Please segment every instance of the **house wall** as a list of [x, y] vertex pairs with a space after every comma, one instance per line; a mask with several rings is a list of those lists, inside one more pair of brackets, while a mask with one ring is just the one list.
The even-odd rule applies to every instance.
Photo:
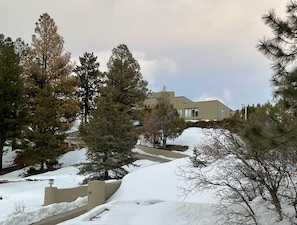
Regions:
[[[217, 100], [206, 101], [194, 102], [183, 96], [175, 97], [174, 92], [166, 92], [169, 98], [170, 102], [178, 111], [181, 117], [187, 120], [202, 120], [200, 119], [209, 120], [220, 120], [225, 118], [229, 118], [232, 114], [232, 110], [221, 102]], [[162, 91], [157, 93], [153, 93], [151, 98], [145, 100], [144, 105], [147, 107], [151, 108], [156, 106], [158, 101], [162, 94]], [[189, 116], [185, 111], [191, 111], [190, 109], [194, 110], [194, 116]], [[198, 112], [196, 116], [196, 108]]]

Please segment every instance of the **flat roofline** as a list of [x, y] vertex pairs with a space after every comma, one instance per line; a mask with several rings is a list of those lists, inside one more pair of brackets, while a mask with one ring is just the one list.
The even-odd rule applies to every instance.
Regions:
[[[188, 98], [184, 96], [175, 96], [175, 91], [165, 91], [165, 93], [173, 93], [173, 97], [176, 98], [183, 98], [189, 101], [189, 103], [197, 103], [212, 102], [216, 102], [220, 103], [232, 111], [233, 111], [232, 109], [225, 104], [219, 100], [215, 99], [211, 100], [207, 100], [195, 101], [191, 100]], [[160, 91], [158, 92], [154, 92], [152, 93], [159, 94], [163, 92], [164, 91]], [[154, 99], [158, 97], [152, 97], [149, 99]]]
[[188, 100], [189, 102], [193, 102], [193, 101], [184, 96], [175, 96], [175, 98], [182, 98]]

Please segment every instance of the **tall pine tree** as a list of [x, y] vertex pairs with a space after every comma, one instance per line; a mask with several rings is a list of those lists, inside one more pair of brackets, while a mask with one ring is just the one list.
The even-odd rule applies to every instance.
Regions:
[[63, 53], [63, 48], [64, 40], [57, 32], [58, 29], [53, 19], [46, 13], [43, 13], [36, 24], [35, 33], [32, 37], [32, 42], [31, 49], [25, 61], [25, 89], [29, 102], [30, 123], [25, 135], [29, 141], [28, 147], [24, 153], [30, 155], [31, 163], [40, 163], [40, 169], [43, 170], [46, 163], [48, 169], [51, 169], [57, 158], [62, 153], [60, 143], [65, 137], [63, 130], [69, 126], [67, 125], [75, 120], [79, 108], [77, 100], [75, 100], [75, 90], [77, 83], [77, 79], [70, 74], [73, 70], [73, 65], [70, 61], [70, 53]]
[[[267, 38], [263, 38], [257, 48], [272, 61], [273, 75], [271, 81], [274, 88], [274, 96], [277, 101], [278, 116], [274, 118], [276, 126], [275, 130], [271, 129], [266, 129], [265, 137], [270, 137], [272, 143], [281, 146], [285, 155], [292, 150], [291, 146], [293, 146], [293, 151], [295, 151], [296, 141], [296, 132], [297, 124], [296, 120], [297, 110], [297, 68], [295, 64], [296, 60], [297, 44], [296, 34], [297, 30], [297, 1], [291, 1], [286, 8], [287, 15], [284, 19], [277, 16], [274, 10], [270, 10], [269, 13], [263, 16], [264, 21], [272, 30], [274, 37], [269, 39]], [[270, 132], [273, 134], [266, 134]]]
[[100, 80], [101, 74], [99, 70], [99, 62], [97, 62], [97, 57], [93, 53], [89, 53], [85, 52], [83, 57], [79, 57], [80, 63], [82, 65], [76, 67], [74, 71], [79, 79], [77, 94], [80, 104], [80, 108], [82, 117], [84, 123], [87, 123], [90, 113], [95, 107], [95, 99], [99, 96], [98, 85], [100, 84]]
[[88, 147], [87, 156], [90, 163], [85, 163], [81, 169], [81, 173], [90, 173], [96, 170], [101, 172], [100, 179], [121, 178], [128, 172], [121, 167], [125, 164], [131, 163], [133, 159], [132, 149], [136, 143], [138, 138], [136, 130], [133, 125], [133, 121], [136, 117], [137, 106], [142, 104], [146, 96], [147, 90], [147, 82], [143, 80], [138, 62], [133, 57], [126, 45], [122, 44], [112, 50], [112, 54], [108, 63], [108, 71], [104, 79], [105, 82], [100, 89], [100, 96], [97, 101], [97, 107], [94, 111], [89, 123], [84, 125], [81, 129], [81, 135]]
[[17, 54], [14, 43], [10, 38], [5, 38], [4, 35], [0, 35], [0, 171], [3, 166], [2, 164], [3, 148], [6, 141], [19, 137], [21, 129], [21, 125], [23, 124], [25, 115], [26, 115], [24, 96], [23, 82], [21, 78], [22, 69], [20, 65], [20, 56]]
[[286, 109], [294, 110], [295, 117], [297, 114], [297, 91], [296, 87], [297, 77], [297, 69], [295, 65], [296, 58], [297, 44], [296, 36], [297, 28], [297, 1], [291, 1], [287, 6], [286, 10], [287, 14], [285, 20], [277, 16], [274, 10], [270, 10], [268, 14], [264, 15], [263, 18], [264, 22], [271, 28], [274, 35], [274, 38], [263, 38], [257, 48], [272, 61], [272, 68], [274, 72], [273, 76], [271, 80], [274, 88], [274, 96], [279, 100], [283, 102]]

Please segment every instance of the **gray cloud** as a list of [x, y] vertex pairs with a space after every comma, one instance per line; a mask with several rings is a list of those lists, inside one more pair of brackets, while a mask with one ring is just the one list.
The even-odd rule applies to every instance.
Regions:
[[271, 98], [271, 90], [269, 81], [271, 74], [268, 61], [255, 47], [258, 42], [264, 35], [271, 36], [269, 29], [260, 18], [272, 8], [276, 8], [279, 15], [284, 16], [285, 6], [290, 1], [278, 0], [181, 0], [99, 0], [45, 0], [41, 1], [27, 0], [1, 1], [0, 16], [0, 28], [4, 35], [14, 38], [20, 37], [30, 44], [36, 21], [43, 12], [49, 13], [59, 28], [58, 32], [65, 40], [65, 50], [71, 52], [75, 60], [85, 52], [91, 52], [98, 53], [98, 59], [103, 70], [109, 57], [108, 53], [119, 44], [125, 43], [129, 48], [141, 65], [144, 78], [148, 80], [152, 89], [159, 92], [164, 84], [168, 90], [176, 91], [177, 95], [184, 95], [193, 100], [201, 96], [213, 96], [224, 101], [232, 108], [239, 108], [242, 104], [263, 103]]

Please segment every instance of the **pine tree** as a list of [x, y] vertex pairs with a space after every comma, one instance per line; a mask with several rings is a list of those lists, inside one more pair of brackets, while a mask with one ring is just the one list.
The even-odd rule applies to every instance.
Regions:
[[274, 37], [269, 39], [267, 38], [263, 38], [257, 48], [272, 61], [272, 68], [274, 72], [272, 79], [272, 84], [274, 88], [274, 96], [279, 100], [283, 102], [285, 107], [294, 110], [295, 116], [297, 113], [297, 103], [296, 99], [297, 93], [296, 85], [297, 79], [297, 69], [295, 65], [296, 57], [297, 45], [296, 37], [297, 27], [296, 23], [297, 5], [297, 1], [292, 1], [288, 3], [286, 11], [287, 15], [285, 19], [283, 19], [277, 16], [274, 10], [270, 10], [268, 14], [263, 16], [264, 21], [272, 30]]
[[101, 179], [116, 178], [121, 178], [128, 172], [121, 167], [125, 164], [133, 163], [133, 156], [132, 149], [136, 143], [138, 138], [136, 130], [132, 123], [136, 116], [137, 106], [143, 103], [147, 91], [146, 87], [147, 83], [142, 78], [140, 71], [140, 67], [138, 63], [133, 57], [126, 45], [120, 45], [112, 50], [112, 55], [108, 63], [108, 72], [106, 73], [105, 82], [100, 89], [100, 96], [97, 100], [97, 106], [92, 115], [90, 122], [81, 127], [81, 136], [88, 146], [88, 150], [87, 154], [89, 162], [82, 165], [81, 173], [87, 174], [99, 169], [101, 173]]
[[[296, 36], [297, 28], [297, 20], [296, 16], [297, 12], [297, 1], [291, 1], [286, 8], [287, 16], [283, 19], [277, 16], [274, 10], [270, 10], [268, 14], [263, 16], [263, 20], [272, 30], [274, 37], [270, 39], [264, 38], [258, 46], [259, 50], [272, 61], [272, 68], [274, 73], [271, 80], [274, 88], [274, 96], [277, 102], [277, 107], [278, 113], [269, 124], [275, 124], [274, 130], [271, 128], [266, 130], [265, 136], [270, 137], [270, 141], [276, 145], [283, 146], [286, 142], [288, 146], [296, 146], [296, 132], [297, 125], [296, 121], [297, 109], [297, 91], [296, 87], [297, 77], [297, 67], [295, 66], [297, 46]], [[285, 155], [288, 149], [287, 147], [283, 147]], [[269, 132], [273, 134], [268, 135]], [[281, 138], [275, 138], [277, 137], [283, 137]]]
[[140, 119], [139, 115], [140, 111], [136, 109], [141, 106], [147, 95], [148, 91], [147, 86], [147, 82], [143, 80], [142, 75], [140, 71], [140, 66], [137, 61], [133, 58], [132, 54], [129, 50], [126, 45], [122, 44], [112, 50], [112, 54], [107, 65], [108, 67], [107, 79], [106, 84], [111, 87], [110, 92], [113, 96], [113, 100], [122, 104], [129, 108], [129, 112], [133, 119]]
[[63, 53], [63, 48], [64, 40], [57, 32], [58, 29], [53, 19], [47, 13], [43, 13], [36, 24], [35, 33], [32, 37], [32, 43], [30, 51], [24, 61], [25, 69], [25, 89], [29, 104], [29, 119], [30, 123], [26, 133], [27, 140], [29, 140], [28, 146], [24, 154], [29, 154], [33, 164], [39, 161], [41, 171], [44, 167], [45, 163], [50, 170], [56, 162], [57, 157], [61, 154], [62, 150], [59, 145], [65, 137], [63, 130], [69, 126], [69, 124], [75, 120], [79, 108], [77, 100], [75, 100], [75, 90], [77, 83], [77, 79], [70, 74], [73, 70], [73, 66], [70, 60], [70, 53]]
[[80, 104], [80, 108], [83, 119], [83, 122], [87, 123], [90, 113], [95, 107], [95, 99], [99, 96], [98, 87], [99, 83], [100, 85], [100, 78], [101, 74], [99, 70], [99, 64], [97, 61], [97, 57], [92, 53], [86, 53], [88, 52], [84, 53], [83, 57], [79, 57], [80, 63], [82, 65], [76, 67], [74, 71], [78, 77], [79, 79], [78, 89], [77, 94], [78, 99], [79, 97]]
[[3, 166], [2, 164], [3, 148], [6, 141], [15, 139], [15, 138], [20, 136], [21, 127], [24, 122], [24, 118], [26, 114], [25, 105], [24, 93], [23, 86], [23, 82], [21, 78], [22, 69], [20, 65], [20, 56], [17, 54], [14, 43], [10, 38], [5, 38], [4, 35], [0, 35], [0, 171]]

